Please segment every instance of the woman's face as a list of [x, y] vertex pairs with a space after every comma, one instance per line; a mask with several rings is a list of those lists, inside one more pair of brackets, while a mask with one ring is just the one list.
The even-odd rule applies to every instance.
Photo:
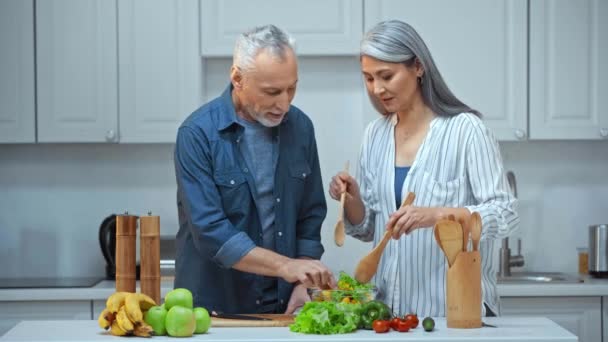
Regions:
[[361, 57], [361, 66], [367, 90], [373, 100], [384, 108], [386, 112], [391, 113], [406, 110], [412, 106], [415, 97], [420, 95], [419, 87], [417, 78], [422, 75], [422, 69], [418, 61], [409, 67], [402, 63], [397, 63], [385, 62], [366, 55]]

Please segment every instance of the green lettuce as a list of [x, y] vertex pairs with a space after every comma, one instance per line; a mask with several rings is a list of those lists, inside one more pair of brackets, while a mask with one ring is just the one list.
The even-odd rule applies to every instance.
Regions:
[[296, 317], [294, 323], [290, 325], [290, 331], [309, 334], [340, 334], [353, 332], [358, 328], [361, 318], [361, 304], [351, 304], [327, 302], [307, 302], [304, 306], [300, 313]]

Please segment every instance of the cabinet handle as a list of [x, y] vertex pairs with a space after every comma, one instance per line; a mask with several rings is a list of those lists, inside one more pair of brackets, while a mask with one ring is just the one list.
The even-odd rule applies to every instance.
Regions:
[[526, 132], [524, 130], [520, 129], [516, 129], [514, 133], [516, 138], [519, 140], [523, 140], [526, 136]]
[[110, 142], [114, 142], [116, 137], [116, 134], [114, 130], [108, 130], [106, 133], [106, 141]]
[[608, 128], [601, 128], [600, 131], [600, 136], [604, 138], [607, 138], [608, 136]]

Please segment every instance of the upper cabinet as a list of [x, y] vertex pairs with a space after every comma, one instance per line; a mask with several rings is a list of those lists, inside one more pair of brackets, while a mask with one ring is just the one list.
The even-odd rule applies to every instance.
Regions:
[[603, 0], [570, 1], [564, 0], [535, 0], [530, 2], [530, 118], [531, 139], [608, 139], [608, 71], [608, 19], [608, 2]]
[[298, 55], [352, 55], [358, 53], [362, 30], [363, 9], [362, 0], [319, 0], [297, 1], [271, 0], [258, 1], [242, 0], [201, 0], [201, 50], [203, 56], [232, 56], [235, 40], [238, 34], [260, 25], [273, 24], [287, 31], [295, 37]]
[[0, 4], [0, 45], [2, 49], [0, 57], [0, 143], [28, 143], [35, 142], [35, 119], [34, 40], [34, 28], [33, 21], [34, 15], [33, 0], [2, 0]]
[[36, 1], [36, 54], [37, 76], [37, 125], [39, 142], [115, 142], [118, 138], [118, 129], [117, 48], [116, 1], [96, 0], [55, 0], [51, 1]]
[[202, 67], [199, 44], [198, 0], [122, 0], [118, 2], [119, 78], [119, 90], [120, 142], [175, 142], [177, 130], [182, 121], [202, 103]]
[[428, 46], [439, 70], [447, 84], [455, 95], [465, 103], [481, 112], [485, 123], [490, 127], [499, 140], [518, 140], [527, 138], [527, 1], [513, 0], [497, 2], [482, 0], [452, 1], [434, 0], [421, 1], [409, 0], [365, 1], [365, 26], [366, 31], [382, 20], [398, 19], [406, 22], [414, 27]]

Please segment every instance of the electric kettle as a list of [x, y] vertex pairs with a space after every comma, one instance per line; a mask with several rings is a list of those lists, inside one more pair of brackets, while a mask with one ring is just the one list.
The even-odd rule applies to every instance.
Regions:
[[[99, 240], [100, 246], [103, 256], [106, 261], [106, 279], [110, 280], [114, 280], [116, 275], [116, 264], [115, 260], [116, 250], [116, 214], [112, 214], [105, 218], [102, 222], [99, 229]], [[139, 280], [140, 274], [140, 266], [138, 262], [136, 266], [136, 279]]]

